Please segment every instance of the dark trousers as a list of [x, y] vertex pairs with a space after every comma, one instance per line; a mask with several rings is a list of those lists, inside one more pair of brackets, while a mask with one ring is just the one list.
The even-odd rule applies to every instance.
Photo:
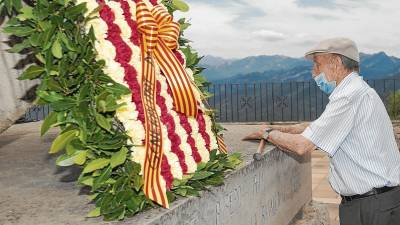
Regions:
[[342, 225], [400, 225], [400, 187], [399, 187], [384, 193], [350, 201], [346, 202], [342, 202], [339, 207], [339, 211], [340, 223]]

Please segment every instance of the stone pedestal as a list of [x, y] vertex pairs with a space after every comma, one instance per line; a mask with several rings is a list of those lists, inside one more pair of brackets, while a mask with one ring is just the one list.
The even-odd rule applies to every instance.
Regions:
[[85, 190], [81, 190], [74, 181], [79, 174], [79, 170], [72, 168], [57, 168], [54, 164], [55, 157], [47, 155], [47, 151], [57, 131], [52, 129], [49, 135], [43, 139], [39, 138], [40, 123], [16, 124], [0, 136], [0, 190], [0, 224], [40, 224], [44, 225], [65, 224], [102, 224], [185, 225], [286, 225], [290, 223], [298, 212], [311, 200], [311, 171], [310, 156], [301, 158], [287, 154], [271, 146], [267, 146], [263, 161], [253, 162], [252, 155], [259, 143], [244, 142], [240, 141], [243, 136], [253, 130], [257, 130], [258, 126], [254, 125], [223, 124], [228, 130], [225, 136], [226, 142], [231, 150], [243, 152], [244, 161], [240, 168], [228, 175], [223, 186], [211, 188], [209, 192], [202, 192], [201, 197], [181, 198], [174, 202], [169, 210], [161, 208], [150, 210], [120, 222], [103, 222], [101, 218], [91, 219], [84, 218], [87, 213], [93, 206], [89, 205]]

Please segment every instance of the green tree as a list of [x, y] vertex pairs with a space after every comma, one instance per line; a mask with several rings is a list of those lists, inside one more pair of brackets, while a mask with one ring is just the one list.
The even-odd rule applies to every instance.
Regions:
[[400, 90], [393, 92], [387, 97], [387, 110], [391, 119], [396, 120], [400, 118]]

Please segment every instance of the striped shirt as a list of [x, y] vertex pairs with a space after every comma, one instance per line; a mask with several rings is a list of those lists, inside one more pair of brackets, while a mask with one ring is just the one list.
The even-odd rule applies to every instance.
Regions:
[[353, 72], [344, 78], [334, 90], [329, 97], [329, 102], [323, 114], [316, 120], [301, 134], [312, 142], [320, 149], [328, 153], [330, 160], [329, 182], [334, 190], [338, 193], [346, 196], [365, 193], [369, 191], [373, 188], [377, 188], [385, 186], [396, 186], [400, 184], [400, 154], [395, 139], [392, 124], [384, 105], [376, 91], [369, 86], [357, 73]]

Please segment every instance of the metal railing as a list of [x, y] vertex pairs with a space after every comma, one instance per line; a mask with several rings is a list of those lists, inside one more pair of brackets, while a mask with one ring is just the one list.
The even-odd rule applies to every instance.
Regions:
[[[314, 80], [300, 82], [286, 82], [276, 83], [268, 82], [233, 84], [224, 83], [212, 84], [206, 87], [207, 91], [214, 95], [208, 99], [209, 105], [216, 110], [217, 121], [222, 122], [235, 122], [286, 121], [310, 121], [314, 120], [320, 116], [329, 100], [327, 95], [322, 92], [316, 85]], [[375, 89], [382, 99], [386, 106], [388, 106], [388, 96], [396, 91], [400, 89], [400, 79], [381, 79], [379, 80], [367, 80], [368, 84]], [[28, 122], [41, 120], [52, 110], [47, 106], [34, 106], [17, 122]], [[397, 102], [394, 98], [393, 104], [400, 103], [400, 98]]]
[[[313, 80], [301, 82], [287, 82], [275, 83], [267, 82], [236, 84], [211, 84], [206, 89], [214, 95], [208, 101], [213, 108], [217, 110], [217, 120], [220, 122], [238, 122], [275, 121], [312, 121], [316, 119], [321, 115], [329, 101], [328, 96], [321, 91]], [[400, 89], [400, 80], [396, 79], [382, 79], [378, 80], [367, 80], [368, 84], [375, 89], [384, 102], [388, 107], [388, 96], [396, 91]], [[394, 100], [393, 104], [400, 102]]]

